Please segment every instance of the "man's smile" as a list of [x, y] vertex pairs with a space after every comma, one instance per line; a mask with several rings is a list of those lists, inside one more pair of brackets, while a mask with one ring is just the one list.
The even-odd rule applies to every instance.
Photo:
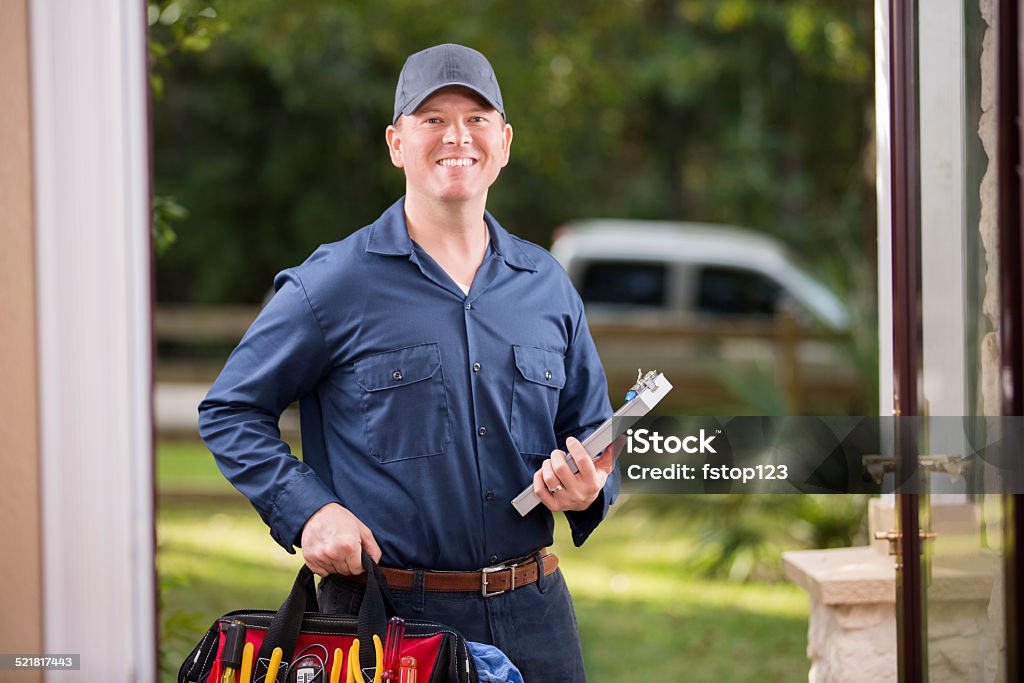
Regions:
[[470, 158], [444, 158], [446, 159], [441, 159], [436, 162], [438, 165], [448, 167], [458, 167], [471, 166], [475, 164], [477, 160]]

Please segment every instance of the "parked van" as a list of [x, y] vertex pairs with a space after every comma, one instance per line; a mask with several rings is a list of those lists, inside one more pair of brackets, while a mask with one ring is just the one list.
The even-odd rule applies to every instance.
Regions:
[[597, 219], [571, 222], [556, 231], [551, 251], [571, 277], [588, 308], [588, 315], [631, 315], [654, 311], [662, 321], [697, 323], [773, 319], [780, 307], [791, 306], [804, 323], [818, 322], [830, 330], [843, 331], [850, 325], [847, 310], [834, 294], [795, 265], [779, 242], [765, 235], [730, 226], [678, 222]]
[[[589, 323], [613, 389], [628, 380], [638, 367], [662, 370], [686, 394], [686, 408], [746, 407], [757, 412], [808, 412], [844, 412], [863, 388], [843, 347], [851, 323], [848, 311], [835, 294], [800, 268], [775, 238], [736, 227], [709, 224], [615, 219], [594, 219], [570, 222], [555, 231], [551, 252], [566, 270], [584, 301]], [[748, 397], [738, 396], [746, 389], [762, 395], [775, 391], [777, 401], [752, 405]]]

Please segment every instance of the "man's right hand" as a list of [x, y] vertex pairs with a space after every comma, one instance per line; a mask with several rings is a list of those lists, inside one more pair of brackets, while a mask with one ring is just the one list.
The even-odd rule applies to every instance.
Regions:
[[349, 575], [362, 573], [361, 551], [363, 547], [375, 562], [379, 561], [382, 553], [369, 528], [347, 509], [337, 503], [331, 503], [322, 507], [309, 518], [303, 528], [301, 539], [302, 552], [306, 564], [316, 575], [325, 576], [331, 573]]

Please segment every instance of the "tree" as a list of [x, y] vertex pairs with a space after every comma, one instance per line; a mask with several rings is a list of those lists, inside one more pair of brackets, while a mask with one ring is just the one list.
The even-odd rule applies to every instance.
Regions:
[[[277, 270], [300, 262], [318, 243], [340, 239], [370, 221], [402, 192], [402, 176], [387, 160], [382, 133], [391, 116], [394, 82], [407, 54], [437, 42], [456, 41], [480, 48], [494, 63], [516, 134], [512, 162], [491, 194], [490, 208], [511, 231], [545, 245], [555, 226], [571, 218], [601, 215], [710, 221], [747, 225], [779, 236], [801, 253], [814, 254], [818, 269], [843, 293], [870, 285], [874, 227], [873, 189], [867, 167], [871, 152], [871, 7], [858, 2], [717, 0], [713, 2], [644, 0], [553, 3], [537, 0], [508, 3], [419, 0], [329, 1], [222, 0], [215, 5], [219, 20], [231, 28], [204, 53], [178, 53], [166, 75], [166, 97], [155, 108], [156, 188], [181, 199], [191, 216], [180, 223], [178, 244], [161, 262], [157, 292], [164, 301], [259, 301]], [[156, 23], [153, 35], [176, 28]]]

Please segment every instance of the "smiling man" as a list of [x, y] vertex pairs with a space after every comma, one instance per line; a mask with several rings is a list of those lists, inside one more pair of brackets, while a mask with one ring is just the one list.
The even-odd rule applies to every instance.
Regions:
[[[278, 274], [275, 294], [240, 343], [200, 407], [200, 431], [226, 477], [251, 500], [282, 547], [301, 546], [306, 564], [321, 577], [321, 610], [354, 615], [362, 598], [360, 553], [364, 550], [383, 567], [402, 615], [434, 621], [459, 629], [467, 639], [497, 645], [519, 666], [527, 682], [585, 680], [573, 607], [555, 557], [544, 549], [552, 542], [553, 512], [564, 512], [579, 546], [604, 517], [618, 490], [618, 478], [610, 452], [595, 465], [578, 442], [611, 414], [604, 375], [584, 318], [582, 303], [563, 270], [544, 249], [508, 234], [486, 210], [487, 192], [509, 160], [513, 137], [494, 72], [482, 53], [448, 43], [410, 55], [399, 77], [393, 119], [385, 134], [391, 161], [406, 174], [406, 194], [376, 221], [342, 241], [320, 247], [304, 264]], [[295, 458], [277, 430], [281, 411], [300, 400], [303, 460]], [[543, 505], [521, 518], [509, 502], [531, 481]], [[580, 472], [571, 473], [563, 448], [574, 454]]]

